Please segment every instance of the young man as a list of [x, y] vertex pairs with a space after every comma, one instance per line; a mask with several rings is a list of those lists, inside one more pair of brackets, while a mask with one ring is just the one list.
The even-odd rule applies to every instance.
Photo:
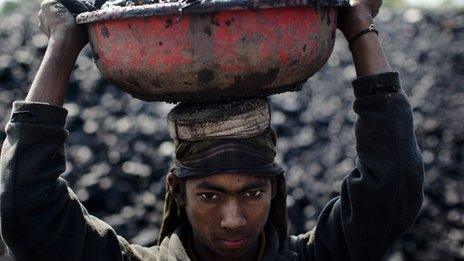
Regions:
[[[3, 236], [13, 257], [20, 260], [282, 260], [380, 260], [391, 244], [413, 224], [422, 202], [423, 165], [413, 131], [411, 106], [401, 87], [397, 73], [392, 72], [376, 34], [368, 29], [381, 4], [381, 0], [360, 0], [341, 12], [339, 27], [349, 41], [358, 77], [353, 83], [355, 97], [354, 110], [359, 115], [355, 126], [358, 158], [355, 168], [343, 181], [341, 195], [328, 203], [319, 217], [316, 228], [304, 235], [288, 236], [286, 227], [285, 186], [281, 168], [274, 162], [276, 138], [265, 115], [267, 101], [259, 100], [231, 104], [230, 115], [224, 115], [212, 108], [198, 108], [199, 116], [192, 118], [185, 116], [193, 108], [177, 107], [169, 116], [171, 134], [176, 141], [176, 164], [167, 178], [168, 189], [159, 245], [149, 248], [130, 244], [116, 234], [110, 226], [88, 214], [60, 175], [65, 169], [64, 141], [68, 135], [64, 127], [67, 112], [62, 107], [69, 76], [79, 52], [88, 42], [82, 29], [76, 25], [72, 16], [63, 6], [53, 1], [44, 1], [39, 15], [41, 28], [51, 38], [44, 59], [25, 101], [14, 103], [1, 158], [1, 222]], [[246, 119], [255, 114], [257, 120], [241, 129], [220, 129], [238, 119]], [[195, 132], [201, 124], [205, 126], [201, 132]], [[216, 129], [209, 129], [213, 120]]]

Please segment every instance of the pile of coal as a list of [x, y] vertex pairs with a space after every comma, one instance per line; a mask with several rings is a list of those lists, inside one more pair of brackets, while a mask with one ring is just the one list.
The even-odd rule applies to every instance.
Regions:
[[[383, 8], [376, 22], [385, 51], [394, 69], [400, 72], [403, 86], [413, 105], [416, 135], [423, 154], [426, 172], [424, 205], [415, 225], [392, 248], [388, 260], [464, 260], [464, 198], [461, 193], [464, 183], [464, 79], [464, 13], [456, 11], [433, 12], [409, 8], [395, 11]], [[162, 215], [165, 189], [164, 177], [170, 168], [174, 147], [166, 128], [166, 115], [173, 106], [163, 103], [148, 103], [134, 99], [102, 79], [93, 62], [90, 50], [86, 49], [77, 60], [70, 82], [65, 107], [69, 111], [66, 128], [71, 132], [66, 143], [67, 153], [67, 170], [63, 175], [90, 213], [109, 223], [119, 234], [135, 244], [151, 245], [156, 242]], [[326, 203], [339, 194], [342, 179], [353, 167], [356, 156], [353, 126], [356, 116], [352, 110], [353, 94], [349, 84], [355, 77], [354, 66], [346, 42], [340, 33], [332, 56], [323, 70], [310, 79], [302, 92], [272, 96], [272, 123], [278, 134], [278, 159], [287, 168], [288, 204], [292, 233], [301, 233], [313, 227], [319, 214]], [[12, 101], [24, 99], [46, 49], [47, 37], [38, 30], [36, 14], [38, 9], [37, 1], [27, 1], [18, 11], [2, 19], [0, 28], [0, 144], [5, 138], [4, 128], [9, 118]]]

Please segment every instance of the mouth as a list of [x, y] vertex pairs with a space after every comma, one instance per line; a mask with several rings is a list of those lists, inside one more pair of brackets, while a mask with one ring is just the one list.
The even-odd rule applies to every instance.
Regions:
[[242, 248], [247, 244], [250, 237], [246, 236], [242, 236], [244, 237], [231, 238], [223, 239], [220, 240], [224, 247], [228, 249], [238, 249]]

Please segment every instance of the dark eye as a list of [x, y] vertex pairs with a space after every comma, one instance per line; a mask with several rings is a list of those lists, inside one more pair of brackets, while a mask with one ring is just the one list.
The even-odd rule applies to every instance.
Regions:
[[259, 198], [264, 192], [261, 190], [252, 190], [254, 191], [250, 191], [246, 192], [245, 196], [247, 197], [254, 198]]
[[201, 193], [199, 194], [202, 199], [207, 200], [211, 200], [218, 199], [218, 195], [214, 194], [216, 193], [208, 192], [204, 192], [206, 193]]

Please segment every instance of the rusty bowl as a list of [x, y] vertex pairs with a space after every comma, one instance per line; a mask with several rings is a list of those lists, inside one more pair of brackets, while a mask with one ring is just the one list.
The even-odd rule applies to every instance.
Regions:
[[213, 102], [261, 97], [281, 92], [300, 90], [303, 83], [325, 64], [332, 52], [335, 40], [337, 8], [348, 4], [348, 0], [303, 0], [281, 1], [259, 0], [201, 0], [188, 3], [169, 3], [127, 7], [118, 7], [83, 13], [77, 16], [77, 23], [87, 25], [91, 45], [97, 66], [105, 78], [137, 98], [148, 101], [187, 102]]

